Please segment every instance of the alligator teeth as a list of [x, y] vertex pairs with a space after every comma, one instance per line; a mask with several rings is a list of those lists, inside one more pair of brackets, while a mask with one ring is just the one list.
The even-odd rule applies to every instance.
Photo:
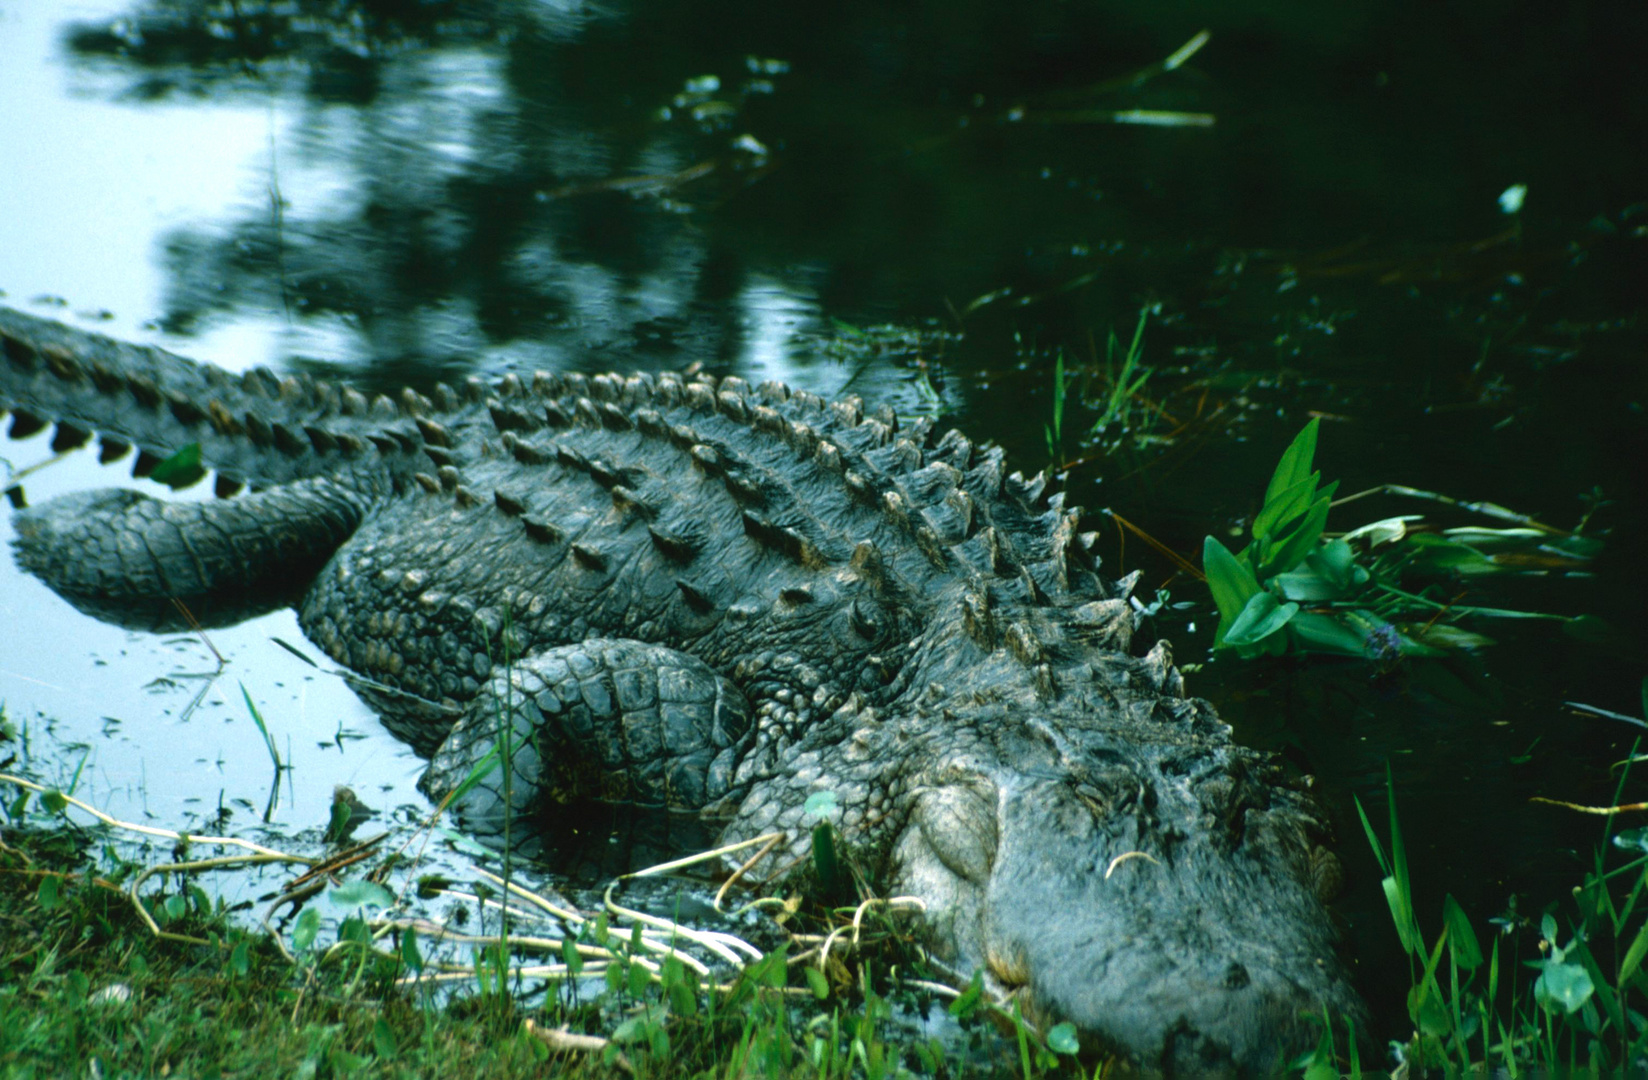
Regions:
[[571, 544], [571, 551], [576, 561], [587, 569], [595, 571], [605, 571], [608, 565], [608, 556], [604, 553], [582, 544]]
[[214, 494], [217, 498], [224, 499], [230, 498], [242, 491], [245, 485], [240, 481], [219, 473], [214, 479]]
[[29, 413], [20, 411], [14, 411], [9, 431], [10, 437], [14, 439], [23, 439], [36, 434], [46, 426], [45, 421]]
[[59, 422], [50, 444], [52, 451], [58, 453], [79, 448], [87, 443], [91, 437], [90, 432], [67, 423]]
[[712, 609], [713, 605], [709, 597], [692, 585], [684, 580], [678, 579], [676, 584], [684, 600], [691, 609], [700, 614], [706, 613]]
[[99, 450], [98, 459], [100, 464], [108, 464], [120, 458], [131, 450], [131, 445], [117, 439], [107, 436], [101, 436], [99, 440]]

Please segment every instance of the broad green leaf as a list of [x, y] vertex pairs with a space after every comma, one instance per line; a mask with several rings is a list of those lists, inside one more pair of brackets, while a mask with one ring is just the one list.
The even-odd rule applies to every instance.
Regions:
[[1350, 594], [1339, 585], [1311, 569], [1300, 569], [1275, 576], [1272, 581], [1286, 599], [1304, 602], [1319, 602], [1345, 599]]
[[1356, 541], [1364, 541], [1370, 549], [1403, 540], [1408, 531], [1408, 523], [1423, 521], [1423, 515], [1402, 515], [1373, 522], [1354, 529], [1344, 535], [1342, 539], [1347, 542]]
[[1080, 1048], [1075, 1025], [1069, 1022], [1061, 1022], [1049, 1030], [1047, 1037], [1048, 1046], [1058, 1054], [1073, 1055], [1078, 1053]]
[[1453, 541], [1467, 545], [1481, 552], [1494, 552], [1504, 550], [1527, 550], [1541, 546], [1550, 534], [1532, 528], [1517, 528], [1497, 529], [1472, 526], [1442, 529], [1442, 535]]
[[1313, 418], [1295, 438], [1283, 454], [1267, 488], [1264, 501], [1267, 505], [1279, 494], [1308, 477], [1311, 473], [1319, 426], [1319, 418]]
[[52, 813], [62, 812], [68, 805], [67, 799], [60, 791], [52, 790], [41, 793], [39, 800], [43, 809]]
[[1413, 628], [1406, 631], [1406, 636], [1421, 644], [1441, 649], [1472, 649], [1483, 648], [1496, 644], [1495, 640], [1485, 635], [1444, 623], [1437, 623], [1421, 628]]
[[584, 959], [578, 949], [575, 941], [571, 937], [563, 939], [561, 949], [563, 962], [568, 970], [568, 974], [574, 978], [578, 977], [584, 969]]
[[1535, 985], [1534, 992], [1536, 1001], [1549, 1010], [1559, 1005], [1565, 1013], [1571, 1014], [1579, 1010], [1594, 994], [1594, 987], [1590, 976], [1581, 964], [1551, 960], [1544, 961], [1543, 971]]
[[1648, 922], [1644, 922], [1639, 928], [1622, 962], [1619, 982], [1622, 987], [1628, 983], [1640, 967], [1645, 955], [1648, 955]]
[[1300, 612], [1287, 624], [1305, 651], [1364, 658], [1367, 654], [1366, 640], [1362, 633], [1348, 625], [1341, 616], [1311, 612]]
[[150, 478], [159, 483], [165, 484], [175, 490], [190, 486], [205, 476], [205, 470], [201, 464], [201, 451], [199, 443], [190, 443], [157, 464], [150, 474]]
[[312, 907], [306, 907], [297, 920], [293, 936], [294, 951], [301, 953], [307, 951], [312, 945], [318, 933], [320, 925], [320, 918], [318, 910]]
[[422, 954], [418, 944], [418, 937], [416, 929], [408, 926], [401, 934], [400, 955], [403, 962], [413, 973], [421, 973], [424, 965]]
[[384, 1018], [380, 1016], [375, 1020], [372, 1037], [375, 1054], [380, 1060], [387, 1061], [394, 1060], [398, 1053], [398, 1046], [393, 1033]]
[[822, 1001], [829, 997], [829, 986], [825, 974], [815, 967], [808, 965], [803, 968], [805, 978], [815, 999]]
[[1268, 552], [1254, 567], [1255, 573], [1262, 580], [1297, 567], [1314, 548], [1325, 527], [1331, 499], [1325, 492], [1285, 533], [1275, 538]]
[[983, 996], [982, 969], [977, 969], [967, 988], [948, 1006], [948, 1012], [959, 1019], [967, 1019], [978, 1006]]
[[368, 905], [383, 907], [390, 907], [394, 902], [394, 897], [385, 887], [369, 881], [359, 880], [348, 882], [329, 891], [328, 898], [334, 905], [348, 909], [353, 909]]
[[1413, 552], [1409, 566], [1417, 572], [1477, 574], [1502, 573], [1505, 569], [1471, 546], [1430, 533], [1413, 533], [1407, 538]]
[[1220, 625], [1215, 637], [1215, 648], [1222, 643], [1224, 635], [1252, 597], [1262, 591], [1251, 570], [1241, 562], [1217, 539], [1209, 536], [1204, 541], [1203, 566], [1213, 598], [1221, 616]]
[[1312, 473], [1273, 497], [1269, 496], [1251, 525], [1251, 535], [1256, 541], [1285, 531], [1313, 504], [1320, 479], [1320, 473]]
[[1261, 591], [1252, 596], [1226, 633], [1224, 645], [1235, 647], [1257, 645], [1282, 629], [1299, 611], [1299, 605], [1295, 603], [1280, 604], [1270, 592]]
[[1366, 582], [1368, 576], [1366, 571], [1355, 565], [1355, 550], [1342, 539], [1334, 539], [1319, 546], [1306, 557], [1305, 565], [1312, 572], [1342, 589], [1348, 590]]
[[1466, 914], [1451, 894], [1445, 895], [1443, 916], [1452, 960], [1459, 968], [1471, 970], [1478, 966], [1483, 959], [1477, 938]]

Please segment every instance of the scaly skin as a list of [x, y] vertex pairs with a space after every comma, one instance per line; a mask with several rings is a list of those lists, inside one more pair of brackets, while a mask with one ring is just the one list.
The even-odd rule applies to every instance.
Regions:
[[[1087, 1037], [1164, 1073], [1266, 1074], [1309, 1039], [1302, 1010], [1361, 1011], [1338, 962], [1319, 887], [1335, 876], [1321, 811], [1264, 756], [1235, 745], [1207, 702], [1187, 698], [1165, 642], [1135, 656], [1128, 588], [1102, 580], [1077, 514], [956, 432], [899, 431], [891, 414], [735, 379], [539, 375], [375, 401], [303, 377], [239, 376], [0, 309], [0, 401], [28, 430], [51, 418], [65, 446], [97, 433], [160, 457], [196, 441], [206, 463], [256, 493], [184, 507], [126, 493], [75, 496], [18, 514], [18, 560], [78, 607], [127, 625], [168, 626], [175, 594], [209, 624], [295, 603], [308, 636], [370, 682], [363, 691], [393, 732], [434, 759], [421, 785], [439, 799], [497, 747], [499, 712], [509, 721], [511, 770], [496, 770], [458, 806], [466, 829], [529, 849], [540, 817], [567, 800], [603, 797], [712, 814], [729, 841], [780, 830], [796, 856], [808, 848], [807, 796], [833, 791], [842, 834], [887, 890], [921, 898], [932, 952], [964, 974], [978, 968], [1039, 1018], [1073, 1020]], [[507, 796], [516, 833], [503, 836]]]

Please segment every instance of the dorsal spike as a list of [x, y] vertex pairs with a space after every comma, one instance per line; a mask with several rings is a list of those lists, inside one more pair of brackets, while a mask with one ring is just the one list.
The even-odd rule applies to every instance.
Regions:
[[689, 608], [700, 614], [705, 614], [713, 608], [713, 604], [709, 597], [693, 585], [683, 579], [677, 579], [676, 583], [679, 591]]
[[214, 496], [221, 499], [231, 498], [244, 489], [245, 485], [239, 480], [219, 473], [214, 479]]
[[632, 429], [634, 425], [629, 415], [617, 405], [603, 402], [597, 406], [597, 412], [602, 426], [609, 430], [616, 431], [627, 431]]
[[303, 429], [311, 444], [317, 453], [335, 452], [338, 448], [337, 439], [328, 431], [315, 425], [305, 425]]
[[873, 541], [865, 539], [855, 545], [850, 562], [850, 567], [854, 571], [876, 591], [883, 589], [888, 583], [885, 561], [880, 550]]
[[438, 494], [441, 490], [440, 483], [433, 476], [420, 472], [414, 474], [413, 480], [428, 494]]
[[436, 383], [432, 389], [432, 398], [437, 408], [442, 412], [451, 412], [456, 411], [460, 404], [458, 396], [453, 387], [443, 381]]
[[634, 514], [644, 520], [651, 521], [659, 515], [657, 507], [642, 499], [636, 491], [624, 484], [614, 484], [609, 491], [614, 506], [622, 512]]
[[457, 485], [453, 492], [455, 504], [461, 509], [470, 509], [480, 505], [480, 499], [472, 490], [465, 486]]
[[743, 423], [748, 422], [749, 414], [741, 394], [724, 389], [716, 397], [717, 409], [724, 415], [736, 422]]
[[546, 423], [557, 429], [564, 429], [572, 425], [573, 419], [570, 413], [558, 402], [552, 400], [544, 402], [543, 413]]
[[697, 555], [697, 546], [684, 536], [650, 525], [648, 531], [654, 545], [661, 554], [672, 561], [683, 564], [690, 563]]
[[592, 547], [579, 543], [573, 543], [570, 548], [575, 560], [586, 569], [594, 571], [605, 571], [609, 563], [608, 555]]
[[698, 444], [690, 447], [689, 454], [695, 467], [708, 477], [717, 475], [723, 467], [723, 461], [720, 454], [713, 448], [705, 444]]
[[443, 425], [419, 415], [415, 417], [415, 423], [424, 441], [431, 444], [445, 448], [451, 448], [452, 444], [450, 433]]
[[100, 464], [108, 464], [122, 457], [131, 450], [131, 444], [106, 435], [99, 438], [99, 448], [98, 459]]
[[283, 453], [289, 456], [300, 456], [309, 450], [308, 444], [288, 427], [283, 423], [277, 422], [270, 425], [274, 446]]
[[511, 516], [520, 516], [525, 513], [527, 506], [524, 499], [500, 488], [494, 490], [494, 503], [500, 511]]
[[65, 422], [59, 422], [50, 442], [50, 447], [54, 453], [61, 453], [79, 448], [85, 445], [91, 439], [91, 432]]
[[134, 478], [147, 478], [161, 462], [161, 458], [147, 450], [140, 448], [133, 462], [131, 474]]
[[763, 506], [766, 502], [762, 489], [739, 470], [729, 469], [724, 475], [723, 480], [725, 487], [735, 502], [742, 506]]
[[530, 538], [540, 543], [550, 544], [559, 543], [564, 537], [564, 531], [542, 518], [524, 515], [521, 519], [524, 529]]
[[458, 471], [453, 466], [441, 466], [437, 472], [441, 488], [448, 492], [454, 491], [458, 486], [460, 479]]
[[438, 467], [454, 465], [455, 460], [453, 453], [449, 450], [426, 442], [422, 447], [424, 454]]

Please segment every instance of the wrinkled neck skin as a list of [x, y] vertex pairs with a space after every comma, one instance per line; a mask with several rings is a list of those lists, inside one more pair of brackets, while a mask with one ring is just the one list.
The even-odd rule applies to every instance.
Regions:
[[913, 895], [924, 904], [931, 953], [964, 977], [981, 968], [991, 988], [1017, 999], [1026, 1016], [1039, 1023], [1075, 1022], [1086, 1050], [1121, 1051], [1148, 1074], [1269, 1076], [1301, 1042], [1307, 1010], [1361, 1017], [1362, 1008], [1335, 954], [1336, 935], [1321, 902], [1336, 876], [1320, 809], [1264, 755], [1236, 746], [1208, 703], [1187, 698], [1162, 644], [1144, 658], [1077, 646], [1030, 666], [1000, 652], [963, 673], [945, 660], [948, 626], [931, 628], [896, 696], [875, 705], [850, 700], [816, 735], [795, 747], [781, 776], [758, 785], [729, 832], [736, 837], [783, 827], [793, 838], [807, 835], [796, 810], [814, 789], [837, 793], [840, 833], [875, 867], [888, 895]]

